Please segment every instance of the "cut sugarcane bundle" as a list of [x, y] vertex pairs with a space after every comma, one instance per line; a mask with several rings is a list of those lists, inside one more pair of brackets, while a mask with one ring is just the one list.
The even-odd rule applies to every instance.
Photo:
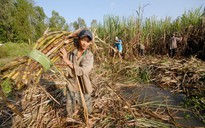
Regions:
[[73, 33], [65, 31], [58, 31], [56, 32], [50, 32], [45, 34], [40, 38], [38, 39], [29, 55], [19, 58], [12, 62], [6, 65], [0, 69], [0, 72], [3, 73], [3, 79], [11, 79], [15, 84], [17, 89], [20, 89], [25, 85], [38, 83], [39, 80], [43, 71], [47, 71], [52, 65], [60, 59], [59, 50], [60, 48], [65, 47], [68, 53], [69, 52], [75, 49], [73, 41], [74, 37], [75, 37]]

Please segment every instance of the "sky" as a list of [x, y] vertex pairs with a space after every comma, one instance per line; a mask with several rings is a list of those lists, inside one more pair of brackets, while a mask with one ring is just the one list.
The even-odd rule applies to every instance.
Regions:
[[54, 10], [59, 13], [59, 15], [64, 17], [67, 23], [69, 24], [75, 21], [80, 17], [85, 20], [86, 24], [89, 26], [93, 19], [97, 20], [97, 22], [103, 22], [103, 17], [107, 15], [111, 15], [123, 17], [137, 16], [136, 10], [138, 10], [140, 6], [141, 7], [145, 7], [143, 9], [143, 18], [148, 18], [154, 16], [155, 16], [159, 19], [163, 19], [168, 16], [172, 17], [172, 19], [174, 19], [182, 15], [185, 11], [192, 10], [193, 10], [200, 7], [200, 6], [205, 7], [205, 0], [33, 0], [35, 1], [35, 5], [43, 7], [45, 14], [50, 18], [52, 15], [52, 11]]

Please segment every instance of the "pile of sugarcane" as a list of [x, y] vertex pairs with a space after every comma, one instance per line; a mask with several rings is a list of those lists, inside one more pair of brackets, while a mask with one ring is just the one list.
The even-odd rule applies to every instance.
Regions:
[[17, 89], [21, 89], [24, 85], [35, 84], [36, 82], [37, 84], [40, 79], [42, 72], [47, 70], [56, 62], [60, 59], [59, 50], [60, 48], [65, 47], [65, 48], [68, 52], [74, 49], [73, 40], [73, 33], [65, 31], [59, 31], [55, 32], [50, 32], [46, 33], [39, 39], [38, 39], [29, 55], [21, 58], [19, 58], [1, 68], [0, 71], [3, 75], [3, 79], [8, 79], [13, 80], [15, 84]]
[[204, 66], [205, 66], [203, 61], [199, 60], [194, 57], [193, 57], [189, 59], [183, 59], [179, 60], [175, 59], [167, 59], [165, 58], [161, 60], [153, 60], [149, 66], [152, 70], [152, 75], [153, 79], [152, 80], [159, 85], [164, 86], [168, 86], [175, 89], [176, 92], [184, 92], [187, 96], [199, 94], [203, 95], [205, 91], [205, 86], [204, 82], [205, 78], [205, 70]]
[[171, 91], [178, 93], [182, 93], [186, 94], [189, 107], [194, 111], [198, 118], [205, 122], [205, 117], [203, 113], [204, 113], [205, 109], [205, 80], [205, 63], [202, 61], [193, 57], [189, 59], [183, 59], [179, 60], [173, 59], [163, 59], [154, 61], [149, 65], [152, 70], [152, 74], [151, 75], [153, 82], [163, 87], [168, 87], [174, 89]]
[[[58, 72], [59, 73], [63, 73], [61, 69], [62, 68], [56, 67], [56, 63], [61, 63], [61, 57], [59, 53], [59, 49], [63, 47], [69, 52], [73, 51], [75, 47], [74, 44], [74, 38], [76, 38], [78, 31], [73, 32], [73, 33], [65, 31], [57, 31], [53, 32], [46, 32], [42, 37], [38, 39], [30, 53], [26, 56], [21, 57], [11, 62], [0, 68], [0, 73], [1, 77], [0, 82], [1, 82], [0, 91], [0, 98], [2, 98], [7, 107], [8, 107], [19, 116], [23, 118], [26, 116], [22, 114], [19, 110], [20, 109], [18, 104], [14, 103], [7, 99], [6, 95], [11, 92], [14, 88], [14, 90], [19, 90], [26, 86], [31, 85], [38, 85], [39, 82], [43, 73], [43, 72], [47, 71], [52, 67], [53, 70]], [[8, 85], [10, 89], [8, 93]]]

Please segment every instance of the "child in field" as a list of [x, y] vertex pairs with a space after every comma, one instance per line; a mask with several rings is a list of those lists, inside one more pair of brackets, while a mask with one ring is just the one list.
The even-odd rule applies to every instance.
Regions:
[[[87, 107], [88, 113], [92, 113], [92, 104], [91, 93], [93, 90], [89, 76], [90, 71], [93, 67], [94, 59], [92, 52], [88, 49], [89, 47], [92, 43], [93, 37], [92, 33], [88, 30], [86, 29], [82, 29], [77, 35], [76, 49], [72, 52], [71, 53], [67, 53], [65, 49], [63, 48], [60, 49], [61, 55], [64, 62], [68, 67], [68, 78], [67, 78], [70, 84], [68, 86], [67, 84], [66, 103], [66, 107], [68, 115], [70, 118], [77, 111], [78, 111], [77, 107], [83, 108], [82, 99], [81, 95], [80, 94], [80, 90], [82, 90], [85, 101]], [[78, 85], [80, 85], [80, 89], [79, 87]]]

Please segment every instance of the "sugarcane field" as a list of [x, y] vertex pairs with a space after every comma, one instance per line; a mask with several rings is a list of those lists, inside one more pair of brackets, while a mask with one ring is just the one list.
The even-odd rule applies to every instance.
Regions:
[[[144, 18], [145, 10], [152, 4], [147, 4], [143, 6], [136, 5], [135, 16], [126, 17], [114, 15], [105, 15], [102, 22], [98, 22], [94, 19], [91, 24], [87, 25], [84, 19], [79, 17], [76, 21], [68, 24], [63, 16], [53, 9], [52, 14], [49, 18], [44, 11], [43, 7], [36, 4], [40, 0], [0, 0], [0, 44], [0, 128], [142, 128], [201, 128], [205, 127], [205, 8], [204, 4], [195, 9], [184, 11], [182, 15], [174, 19], [168, 16], [163, 19], [155, 17]], [[66, 15], [78, 15], [71, 11]]]

